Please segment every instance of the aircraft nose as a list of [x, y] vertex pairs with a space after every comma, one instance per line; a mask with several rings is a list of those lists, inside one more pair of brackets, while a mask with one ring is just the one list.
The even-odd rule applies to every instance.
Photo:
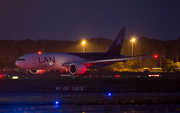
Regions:
[[24, 66], [22, 62], [18, 61], [17, 62], [16, 60], [15, 65], [21, 68]]
[[16, 61], [15, 64], [16, 66], [21, 67], [19, 65], [19, 61]]

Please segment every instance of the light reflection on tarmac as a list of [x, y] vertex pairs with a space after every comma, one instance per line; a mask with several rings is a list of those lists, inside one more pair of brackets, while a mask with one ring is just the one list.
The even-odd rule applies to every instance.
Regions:
[[179, 113], [180, 111], [180, 105], [144, 105], [137, 104], [133, 105], [23, 105], [11, 106], [13, 105], [7, 106], [0, 106], [0, 112], [7, 113], [61, 113], [59, 112], [66, 113], [87, 113]]

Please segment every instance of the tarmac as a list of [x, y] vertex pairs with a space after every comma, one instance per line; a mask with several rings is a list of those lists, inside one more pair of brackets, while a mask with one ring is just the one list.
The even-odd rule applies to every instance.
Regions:
[[144, 113], [150, 113], [154, 112], [161, 113], [179, 113], [180, 111], [180, 93], [178, 92], [97, 92], [95, 93], [91, 92], [87, 93], [80, 92], [76, 93], [0, 93], [0, 112], [15, 113], [61, 113], [59, 112], [68, 113], [72, 112], [75, 113], [90, 113], [94, 112], [103, 113], [139, 113], [143, 112]]

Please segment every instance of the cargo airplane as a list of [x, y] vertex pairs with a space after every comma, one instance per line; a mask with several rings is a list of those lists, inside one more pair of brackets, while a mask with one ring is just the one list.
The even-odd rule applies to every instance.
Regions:
[[21, 56], [16, 62], [15, 64], [19, 67], [27, 71], [29, 71], [33, 74], [41, 74], [45, 72], [47, 70], [59, 70], [62, 72], [66, 70], [71, 74], [84, 74], [88, 68], [98, 68], [110, 65], [117, 62], [122, 61], [137, 59], [148, 58], [154, 58], [154, 56], [142, 57], [126, 57], [126, 55], [122, 55], [120, 54], [126, 29], [127, 28], [123, 27], [115, 39], [110, 47], [107, 52], [103, 53], [32, 53]]

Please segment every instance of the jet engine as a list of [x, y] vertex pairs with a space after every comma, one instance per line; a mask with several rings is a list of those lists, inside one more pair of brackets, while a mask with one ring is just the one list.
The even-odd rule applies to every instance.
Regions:
[[72, 74], [84, 74], [85, 73], [87, 69], [85, 65], [84, 64], [76, 63], [72, 63], [69, 67], [69, 72]]
[[35, 74], [41, 74], [46, 72], [46, 70], [30, 70], [29, 69], [30, 73]]

